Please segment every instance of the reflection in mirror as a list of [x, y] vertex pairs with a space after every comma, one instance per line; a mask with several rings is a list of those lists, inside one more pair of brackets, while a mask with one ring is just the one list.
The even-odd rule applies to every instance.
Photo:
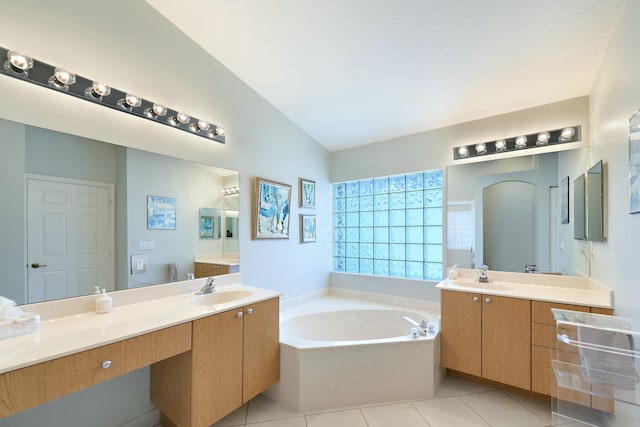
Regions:
[[238, 230], [239, 226], [238, 211], [234, 210], [226, 210], [225, 215], [226, 237], [232, 239], [238, 239]]
[[586, 202], [587, 208], [586, 212], [587, 226], [587, 238], [589, 241], [602, 242], [604, 239], [604, 216], [603, 199], [604, 193], [603, 188], [603, 161], [601, 160], [588, 169], [587, 176], [587, 184], [586, 182], [587, 192]]
[[585, 223], [585, 195], [586, 197], [585, 188], [585, 177], [583, 173], [575, 179], [574, 184], [574, 239], [582, 240], [586, 240]]
[[203, 239], [209, 238], [210, 239], [217, 239], [221, 238], [221, 212], [219, 209], [207, 208], [200, 208], [200, 238]]
[[450, 166], [447, 171], [448, 212], [447, 217], [447, 266], [457, 264], [463, 268], [474, 268], [485, 263], [493, 270], [519, 272], [535, 269], [527, 266], [534, 265], [536, 272], [586, 275], [589, 270], [586, 258], [581, 255], [580, 243], [573, 240], [573, 226], [562, 222], [558, 187], [561, 177], [576, 176], [578, 171], [584, 171], [588, 156], [588, 148], [508, 158]]
[[[4, 229], [16, 230], [2, 239], [2, 253], [16, 255], [0, 257], [0, 267], [7, 274], [0, 286], [0, 294], [20, 304], [82, 295], [92, 293], [95, 285], [110, 291], [168, 282], [194, 271], [194, 256], [227, 256], [224, 249], [230, 246], [233, 256], [237, 257], [238, 249], [237, 239], [229, 246], [222, 230], [222, 213], [226, 206], [222, 191], [227, 182], [239, 183], [237, 172], [8, 121], [0, 119], [0, 148], [3, 152], [2, 166], [5, 178], [0, 184], [4, 200], [11, 200], [11, 209], [4, 218]], [[147, 226], [147, 198], [151, 195], [176, 199], [176, 228], [171, 230], [150, 230]], [[217, 212], [217, 238], [199, 239], [201, 206], [206, 206]], [[131, 265], [131, 258], [137, 261], [134, 269]], [[216, 232], [213, 220], [212, 235]]]

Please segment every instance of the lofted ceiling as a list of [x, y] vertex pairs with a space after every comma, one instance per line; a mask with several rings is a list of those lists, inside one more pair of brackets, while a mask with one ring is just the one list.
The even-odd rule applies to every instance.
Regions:
[[589, 94], [627, 0], [194, 0], [147, 0], [147, 2], [313, 138], [331, 151], [357, 146]]

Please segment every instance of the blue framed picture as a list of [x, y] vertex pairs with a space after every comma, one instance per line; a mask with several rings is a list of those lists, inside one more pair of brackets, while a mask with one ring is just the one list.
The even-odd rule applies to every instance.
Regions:
[[176, 230], [176, 198], [156, 196], [147, 196], [147, 227], [151, 230]]
[[253, 239], [289, 239], [289, 224], [291, 192], [291, 185], [275, 182], [260, 178], [256, 178], [254, 192], [254, 198], [255, 210], [253, 224]]

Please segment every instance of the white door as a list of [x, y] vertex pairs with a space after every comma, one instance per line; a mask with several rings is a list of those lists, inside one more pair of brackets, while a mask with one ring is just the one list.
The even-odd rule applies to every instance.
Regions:
[[114, 288], [113, 231], [112, 211], [109, 186], [75, 184], [68, 180], [54, 181], [39, 179], [27, 179], [27, 298], [29, 303], [89, 294], [93, 292], [95, 285], [111, 290]]

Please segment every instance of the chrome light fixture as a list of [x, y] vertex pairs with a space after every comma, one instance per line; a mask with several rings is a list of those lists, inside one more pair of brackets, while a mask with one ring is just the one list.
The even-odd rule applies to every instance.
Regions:
[[23, 77], [28, 77], [29, 71], [33, 68], [34, 64], [33, 59], [20, 53], [13, 51], [7, 51], [6, 55], [7, 59], [4, 64], [4, 70], [10, 73]]
[[[226, 140], [224, 129], [207, 121], [190, 116], [175, 110], [109, 86], [103, 83], [75, 74], [66, 69], [48, 64], [11, 50], [0, 47], [0, 58], [7, 57], [0, 69], [0, 74], [16, 78], [88, 101], [142, 118], [150, 120], [205, 138], [224, 144]], [[166, 116], [170, 119], [157, 120]]]
[[76, 75], [64, 69], [60, 68], [55, 68], [53, 75], [49, 77], [48, 82], [50, 86], [57, 89], [68, 90], [68, 87], [76, 82]]
[[240, 188], [237, 186], [233, 187], [228, 187], [223, 189], [223, 195], [226, 196], [236, 195], [239, 194]]
[[458, 160], [473, 157], [503, 153], [512, 151], [536, 148], [540, 148], [545, 146], [580, 141], [581, 127], [580, 125], [553, 130], [540, 132], [492, 141], [464, 145], [453, 148], [453, 156], [454, 160]]

